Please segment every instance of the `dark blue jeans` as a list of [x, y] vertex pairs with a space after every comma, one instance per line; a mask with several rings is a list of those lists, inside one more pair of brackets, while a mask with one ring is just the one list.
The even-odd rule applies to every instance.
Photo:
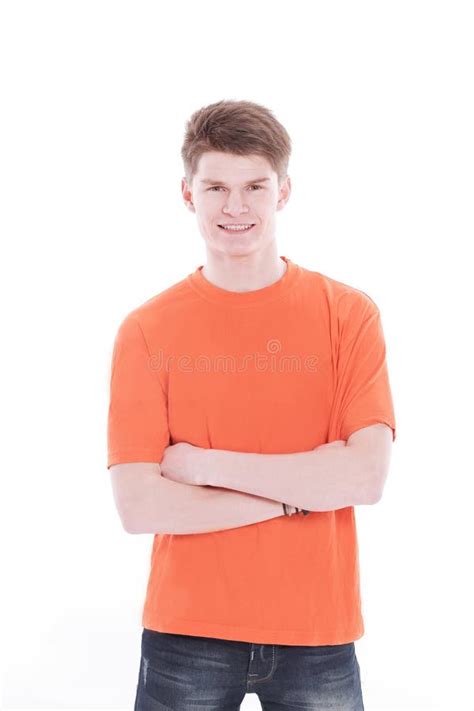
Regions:
[[246, 694], [256, 693], [264, 711], [293, 711], [304, 709], [308, 711], [364, 711], [359, 666], [356, 656], [354, 642], [327, 646], [294, 646], [251, 643], [196, 636], [158, 632], [144, 628], [142, 633], [140, 666], [134, 711], [188, 711], [202, 709], [217, 711], [237, 711]]

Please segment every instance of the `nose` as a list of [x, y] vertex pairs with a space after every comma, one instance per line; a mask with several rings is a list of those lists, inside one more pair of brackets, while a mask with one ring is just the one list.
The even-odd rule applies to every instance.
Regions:
[[228, 196], [223, 207], [223, 211], [225, 214], [234, 215], [246, 214], [248, 211], [248, 206], [246, 206], [242, 198], [241, 194], [237, 191], [231, 191]]

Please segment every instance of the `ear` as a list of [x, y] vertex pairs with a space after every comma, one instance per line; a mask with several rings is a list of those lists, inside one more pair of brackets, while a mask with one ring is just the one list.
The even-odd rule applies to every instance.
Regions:
[[279, 188], [279, 193], [277, 205], [277, 210], [281, 210], [285, 206], [289, 199], [291, 192], [291, 181], [290, 176], [287, 175]]
[[188, 185], [186, 177], [182, 177], [181, 183], [181, 187], [183, 199], [186, 206], [190, 211], [195, 213], [195, 209], [194, 205], [192, 201], [192, 191], [189, 185]]

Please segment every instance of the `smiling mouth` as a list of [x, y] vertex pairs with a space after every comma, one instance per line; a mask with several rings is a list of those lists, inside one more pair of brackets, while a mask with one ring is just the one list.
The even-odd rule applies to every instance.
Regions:
[[225, 226], [218, 224], [219, 228], [229, 233], [233, 233], [236, 234], [249, 232], [255, 225], [256, 224], [251, 224], [247, 227], [244, 228], [230, 225]]

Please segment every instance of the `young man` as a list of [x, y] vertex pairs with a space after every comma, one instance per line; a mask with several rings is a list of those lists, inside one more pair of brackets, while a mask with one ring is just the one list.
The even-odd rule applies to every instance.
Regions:
[[128, 313], [121, 324], [114, 343], [108, 421], [108, 461], [116, 504], [126, 532], [154, 534], [150, 573], [143, 613], [142, 650], [135, 709], [192, 708], [238, 709], [246, 693], [257, 693], [265, 708], [300, 708], [313, 702], [318, 708], [363, 709], [360, 674], [354, 643], [364, 632], [359, 590], [358, 553], [354, 506], [379, 502], [388, 470], [395, 425], [380, 313], [374, 301], [364, 292], [278, 255], [275, 219], [290, 197], [291, 183], [287, 169], [292, 144], [286, 131], [267, 108], [247, 101], [222, 101], [195, 112], [187, 124], [182, 154], [186, 176], [181, 183], [185, 206], [195, 214], [206, 248], [206, 264]]

